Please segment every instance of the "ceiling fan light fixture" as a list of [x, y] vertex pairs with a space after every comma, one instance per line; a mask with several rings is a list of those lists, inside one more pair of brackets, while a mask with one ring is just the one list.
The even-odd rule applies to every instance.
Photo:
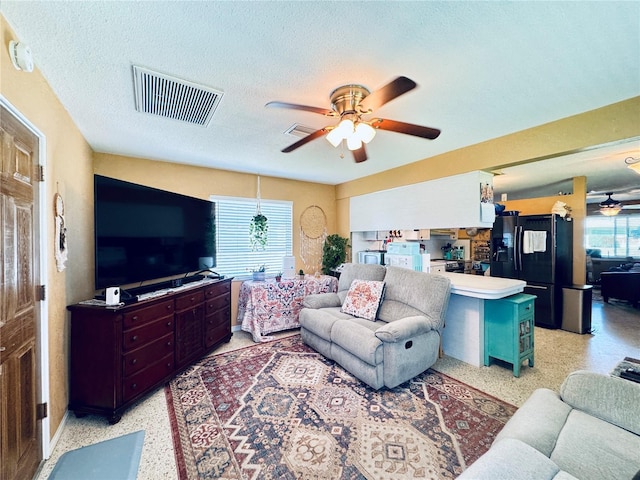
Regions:
[[618, 214], [621, 210], [622, 206], [620, 202], [611, 198], [612, 192], [607, 192], [608, 198], [604, 201], [599, 204], [600, 209], [600, 213], [606, 216], [614, 216]]
[[342, 142], [343, 138], [343, 137], [342, 133], [340, 129], [336, 127], [331, 130], [325, 137], [333, 147], [338, 147], [338, 145]]
[[622, 207], [618, 206], [616, 207], [606, 207], [600, 208], [600, 213], [606, 216], [615, 216], [620, 212], [621, 208]]
[[351, 119], [347, 118], [344, 118], [339, 124], [337, 128], [340, 130], [343, 136], [343, 139], [345, 139], [352, 135], [354, 131], [354, 123]]
[[354, 134], [351, 134], [347, 139], [347, 145], [348, 149], [352, 151], [361, 148], [362, 144], [362, 142], [358, 136]]
[[363, 143], [367, 144], [374, 138], [376, 134], [376, 130], [368, 124], [363, 122], [359, 122], [355, 128], [355, 132], [358, 137]]
[[627, 164], [627, 167], [637, 173], [640, 174], [640, 158], [636, 159], [632, 157], [627, 157], [625, 160], [625, 164]]

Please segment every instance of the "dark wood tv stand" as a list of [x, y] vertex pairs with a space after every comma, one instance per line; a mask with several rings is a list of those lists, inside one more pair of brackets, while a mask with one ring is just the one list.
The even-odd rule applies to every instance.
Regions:
[[71, 314], [70, 365], [70, 397], [69, 408], [78, 416], [90, 414], [106, 415], [111, 424], [119, 422], [123, 411], [151, 391], [164, 384], [181, 371], [231, 337], [231, 278], [200, 282], [196, 285], [158, 297], [115, 308], [78, 304], [67, 307]]

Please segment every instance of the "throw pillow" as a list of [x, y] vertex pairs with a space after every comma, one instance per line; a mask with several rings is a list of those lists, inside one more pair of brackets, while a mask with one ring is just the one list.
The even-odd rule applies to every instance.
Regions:
[[385, 284], [383, 281], [368, 281], [355, 279], [352, 283], [342, 306], [342, 312], [372, 321], [375, 321], [378, 309], [383, 297]]

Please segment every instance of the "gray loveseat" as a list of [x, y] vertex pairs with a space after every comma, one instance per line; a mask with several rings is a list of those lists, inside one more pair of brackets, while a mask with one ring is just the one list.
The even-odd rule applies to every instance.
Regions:
[[[450, 293], [450, 280], [444, 277], [397, 267], [386, 267], [379, 265], [346, 264], [341, 274], [337, 293], [316, 294], [305, 297], [300, 315], [301, 335], [304, 342], [326, 357], [332, 359], [355, 376], [373, 388], [378, 389], [384, 386], [392, 388], [418, 375], [433, 365], [438, 357], [441, 334]], [[384, 281], [385, 287], [384, 296], [374, 321], [356, 317], [341, 311], [353, 280]]]
[[491, 448], [461, 475], [459, 479], [515, 480], [522, 479], [591, 480], [640, 478], [640, 384], [620, 378], [579, 370], [569, 375], [562, 384], [559, 395], [548, 389], [538, 389], [531, 395], [498, 435]]

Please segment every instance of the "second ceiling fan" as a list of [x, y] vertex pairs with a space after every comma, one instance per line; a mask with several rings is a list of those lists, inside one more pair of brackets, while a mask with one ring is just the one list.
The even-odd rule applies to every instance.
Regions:
[[357, 163], [367, 160], [365, 145], [373, 139], [377, 129], [397, 132], [433, 140], [439, 136], [441, 130], [433, 128], [382, 118], [374, 118], [367, 120], [363, 118], [390, 101], [415, 88], [418, 84], [406, 77], [400, 76], [379, 89], [371, 92], [365, 86], [354, 84], [346, 85], [336, 88], [330, 95], [331, 109], [274, 101], [267, 103], [267, 107], [287, 108], [306, 111], [340, 119], [337, 125], [327, 126], [313, 132], [304, 138], [283, 149], [282, 152], [288, 153], [326, 134], [327, 139], [335, 148], [345, 140], [349, 150], [353, 151], [354, 159]]

